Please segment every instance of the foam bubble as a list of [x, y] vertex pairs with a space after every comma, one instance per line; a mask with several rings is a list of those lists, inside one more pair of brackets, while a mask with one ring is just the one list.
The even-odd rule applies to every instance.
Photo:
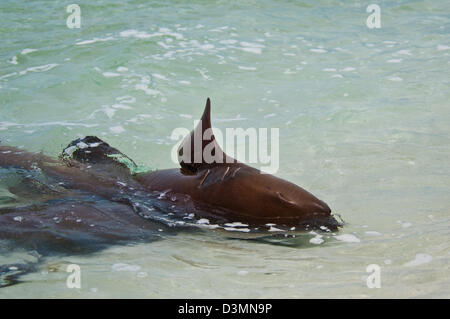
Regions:
[[389, 77], [388, 80], [396, 82], [400, 82], [404, 80], [400, 77], [396, 76], [391, 76], [393, 77]]
[[449, 50], [450, 48], [450, 46], [444, 45], [439, 45], [441, 44], [437, 45], [437, 49], [438, 51]]
[[396, 52], [396, 54], [401, 55], [407, 55], [411, 56], [412, 54], [410, 50], [400, 50]]
[[245, 47], [240, 49], [243, 50], [243, 51], [252, 53], [257, 54], [261, 54], [262, 52], [261, 48], [253, 47]]
[[121, 75], [119, 73], [109, 72], [103, 72], [102, 75], [106, 77], [117, 77]]
[[351, 234], [341, 234], [343, 235], [339, 235], [335, 236], [336, 239], [344, 242], [353, 243], [359, 243], [360, 241], [360, 239], [355, 236]]
[[431, 257], [433, 256], [423, 253], [418, 253], [420, 254], [416, 254], [415, 258], [407, 263], [406, 263], [402, 266], [409, 267], [417, 266], [431, 262], [433, 258]]
[[258, 69], [255, 67], [249, 67], [243, 66], [239, 66], [239, 69], [253, 71]]
[[382, 234], [376, 231], [366, 231], [365, 233], [369, 235], [377, 236], [381, 236]]
[[226, 223], [225, 226], [234, 227], [247, 227], [248, 225], [249, 224], [245, 224], [240, 222], [234, 222], [232, 223]]
[[151, 34], [144, 31], [140, 31], [132, 29], [120, 32], [120, 36], [123, 37], [132, 37], [140, 39], [149, 39], [154, 37], [169, 36], [175, 37], [178, 40], [183, 39], [183, 35], [179, 33], [173, 32], [171, 32], [171, 30], [167, 28], [161, 28], [160, 27], [159, 32], [151, 33]]
[[74, 44], [78, 45], [82, 45], [94, 43], [99, 42], [101, 42], [113, 40], [115, 39], [112, 37], [108, 37], [106, 38], [94, 38], [90, 40], [81, 41]]
[[117, 126], [113, 127], [110, 127], [110, 131], [116, 134], [119, 134], [125, 131], [125, 129], [121, 126]]
[[124, 72], [128, 71], [128, 68], [121, 66], [120, 66], [115, 70], [118, 72]]
[[324, 242], [323, 237], [322, 235], [318, 235], [318, 233], [315, 237], [311, 238], [309, 242], [313, 244], [317, 244], [315, 245], [322, 244]]
[[23, 49], [21, 52], [22, 55], [25, 55], [39, 50], [35, 49], [32, 49], [26, 48], [27, 49]]
[[163, 75], [154, 73], [155, 74], [152, 74], [153, 77], [164, 80], [167, 80], [165, 81], [169, 80]]
[[224, 230], [229, 231], [247, 232], [250, 232], [250, 229], [248, 228], [240, 228], [228, 227], [224, 227]]
[[20, 72], [20, 75], [23, 75], [29, 72], [44, 72], [52, 69], [57, 66], [59, 65], [57, 64], [47, 64], [45, 65], [39, 66], [27, 68], [27, 69]]
[[387, 63], [398, 63], [402, 62], [402, 59], [391, 59], [387, 60]]
[[318, 53], [327, 53], [327, 50], [323, 49], [319, 49], [321, 48], [317, 49], [310, 49], [311, 52]]
[[231, 45], [236, 43], [239, 41], [232, 39], [229, 39], [225, 40], [221, 40], [219, 43], [227, 45]]
[[131, 272], [137, 271], [141, 269], [141, 267], [137, 265], [132, 265], [124, 263], [119, 263], [112, 265], [112, 267], [111, 267], [113, 271], [133, 271]]

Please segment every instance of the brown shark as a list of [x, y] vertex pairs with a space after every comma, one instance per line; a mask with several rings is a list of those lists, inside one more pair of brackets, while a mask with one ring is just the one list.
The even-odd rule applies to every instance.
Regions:
[[[211, 113], [210, 99], [208, 98], [204, 112], [198, 125], [182, 142], [178, 150], [180, 169], [169, 169], [136, 175], [135, 179], [150, 191], [165, 192], [168, 196], [187, 195], [191, 198], [197, 207], [201, 207], [203, 211], [210, 211], [218, 217], [223, 217], [227, 220], [255, 225], [275, 224], [303, 228], [316, 228], [322, 226], [335, 230], [339, 224], [334, 218], [328, 205], [301, 187], [272, 175], [263, 173], [259, 170], [240, 162], [230, 157], [223, 152], [212, 133], [210, 111]], [[209, 159], [206, 154], [212, 154]]]

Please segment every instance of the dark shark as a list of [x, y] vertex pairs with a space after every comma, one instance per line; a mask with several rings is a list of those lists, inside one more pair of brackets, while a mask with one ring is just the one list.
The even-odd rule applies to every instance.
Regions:
[[[28, 198], [27, 205], [0, 205], [0, 238], [19, 236], [26, 242], [25, 231], [37, 238], [45, 236], [56, 237], [61, 236], [68, 240], [73, 229], [75, 237], [86, 238], [88, 242], [94, 237], [103, 242], [107, 239], [135, 239], [138, 232], [120, 232], [120, 225], [153, 231], [155, 227], [150, 227], [149, 220], [167, 226], [192, 225], [201, 218], [217, 226], [235, 222], [247, 225], [249, 231], [260, 231], [273, 224], [289, 229], [294, 227], [298, 230], [325, 227], [335, 231], [340, 225], [332, 215], [328, 205], [301, 187], [272, 175], [263, 173], [226, 155], [222, 150], [211, 132], [208, 139], [201, 138], [200, 145], [195, 145], [195, 135], [205, 136], [204, 132], [211, 131], [211, 108], [209, 98], [199, 125], [183, 141], [179, 150], [180, 168], [160, 170], [143, 173], [134, 173], [136, 164], [127, 156], [96, 137], [90, 136], [72, 141], [57, 160], [39, 153], [31, 153], [10, 146], [0, 146], [0, 167], [15, 171], [20, 182], [7, 186], [10, 192], [22, 198]], [[71, 211], [78, 222], [51, 224], [46, 221], [63, 217], [63, 211]], [[118, 213], [105, 213], [98, 204], [102, 200], [108, 201], [107, 207]], [[214, 154], [215, 161], [207, 161], [204, 157], [206, 147]], [[90, 205], [91, 209], [85, 208], [76, 214], [73, 202], [86, 206]], [[84, 224], [97, 225], [88, 227]]]

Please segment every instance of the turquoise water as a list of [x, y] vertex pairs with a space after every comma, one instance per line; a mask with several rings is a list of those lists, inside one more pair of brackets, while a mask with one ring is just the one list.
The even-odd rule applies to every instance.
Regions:
[[[381, 29], [369, 29], [366, 25], [366, 3], [331, 1], [188, 1], [77, 1], [81, 8], [81, 29], [69, 29], [66, 25], [68, 1], [1, 1], [0, 6], [0, 137], [2, 143], [57, 156], [72, 139], [87, 135], [97, 135], [145, 167], [166, 168], [175, 166], [170, 159], [172, 129], [179, 127], [191, 128], [202, 113], [206, 97], [212, 98], [212, 125], [224, 130], [228, 127], [264, 127], [280, 129], [280, 168], [276, 175], [301, 185], [328, 203], [347, 223], [339, 234], [324, 235], [322, 243], [308, 241], [317, 235], [308, 234], [303, 242], [285, 246], [226, 239], [211, 232], [195, 234], [185, 233], [154, 243], [114, 247], [92, 255], [47, 259], [37, 272], [26, 275], [22, 284], [0, 289], [0, 297], [287, 297], [449, 297], [449, 193], [450, 121], [449, 102], [450, 4], [443, 1], [381, 1]], [[67, 289], [65, 266], [75, 262], [82, 267], [82, 289]], [[368, 289], [366, 266], [377, 263], [381, 268], [381, 289]], [[0, 253], [0, 264], [32, 258], [31, 252]]]

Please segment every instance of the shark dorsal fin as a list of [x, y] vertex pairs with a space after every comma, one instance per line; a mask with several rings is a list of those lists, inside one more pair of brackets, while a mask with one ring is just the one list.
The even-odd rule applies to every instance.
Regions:
[[210, 114], [211, 108], [210, 100], [208, 97], [202, 117], [194, 129], [190, 134], [185, 137], [178, 149], [178, 160], [182, 168], [195, 172], [199, 170], [226, 163], [236, 163], [236, 160], [226, 155], [220, 147], [217, 142], [212, 131]]

